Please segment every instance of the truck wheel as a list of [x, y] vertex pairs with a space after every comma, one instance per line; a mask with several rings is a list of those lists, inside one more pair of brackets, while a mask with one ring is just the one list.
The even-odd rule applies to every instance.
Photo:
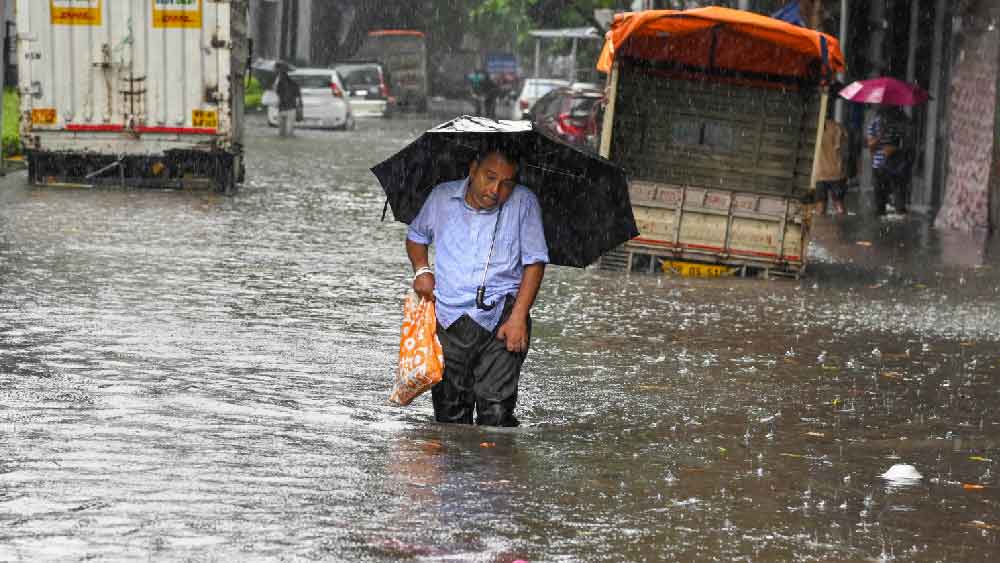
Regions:
[[38, 184], [37, 175], [37, 166], [36, 159], [33, 155], [28, 155], [26, 159], [28, 167], [28, 173], [29, 183], [34, 184]]
[[216, 192], [230, 195], [234, 193], [239, 173], [240, 163], [237, 162], [237, 157], [230, 155], [220, 155], [216, 157], [216, 172], [215, 183]]

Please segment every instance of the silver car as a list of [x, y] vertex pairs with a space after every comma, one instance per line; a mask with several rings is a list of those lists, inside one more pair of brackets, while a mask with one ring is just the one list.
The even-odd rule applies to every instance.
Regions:
[[383, 117], [387, 109], [389, 94], [382, 67], [377, 63], [353, 62], [336, 64], [334, 68], [337, 72], [343, 85], [353, 112], [356, 117]]
[[[345, 96], [345, 92], [336, 71], [332, 69], [310, 68], [300, 68], [289, 73], [289, 77], [300, 87], [302, 98], [302, 119], [296, 123], [296, 127], [334, 128], [348, 130], [354, 129], [356, 125], [354, 114]], [[278, 109], [276, 105], [268, 105], [268, 124], [277, 127], [278, 119]], [[269, 98], [277, 98], [272, 93]]]

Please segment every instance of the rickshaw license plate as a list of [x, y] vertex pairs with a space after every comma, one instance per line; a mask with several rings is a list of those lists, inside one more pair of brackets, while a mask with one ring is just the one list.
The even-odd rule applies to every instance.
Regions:
[[38, 108], [31, 111], [32, 123], [34, 125], [56, 125], [57, 115], [55, 108]]
[[210, 128], [214, 129], [218, 127], [218, 121], [217, 112], [213, 110], [192, 110], [192, 126], [198, 128]]

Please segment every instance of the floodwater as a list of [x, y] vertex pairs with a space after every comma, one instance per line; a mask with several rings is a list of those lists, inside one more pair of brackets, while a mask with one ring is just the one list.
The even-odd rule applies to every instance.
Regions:
[[[0, 182], [0, 561], [73, 560], [586, 561], [813, 560], [983, 561], [1000, 557], [1000, 410], [1000, 285], [995, 242], [937, 234], [917, 219], [875, 221], [863, 215], [817, 222], [813, 265], [802, 280], [696, 279], [550, 268], [536, 307], [533, 347], [522, 379], [519, 430], [492, 430], [434, 424], [428, 396], [403, 409], [387, 405], [409, 272], [400, 224], [379, 221], [384, 201], [368, 167], [413, 139], [431, 120], [364, 121], [355, 133], [308, 131], [282, 141], [255, 116], [250, 127], [248, 184], [233, 198], [203, 193], [29, 188], [20, 174]], [[881, 478], [896, 464], [912, 465], [919, 478]]]

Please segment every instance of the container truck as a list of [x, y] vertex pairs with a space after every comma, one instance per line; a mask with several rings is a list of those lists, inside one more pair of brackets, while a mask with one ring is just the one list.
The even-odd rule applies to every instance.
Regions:
[[601, 261], [606, 267], [664, 269], [707, 272], [717, 275], [736, 270], [799, 275], [807, 264], [810, 199], [814, 190], [813, 165], [828, 103], [821, 84], [845, 67], [836, 40], [823, 34], [755, 14], [722, 8], [704, 8], [680, 11], [662, 10], [617, 15], [597, 67], [608, 72], [607, 97], [601, 137], [601, 154], [625, 167], [630, 176], [630, 196], [640, 235]]
[[243, 102], [248, 55], [246, 0], [17, 0], [17, 44], [21, 106], [21, 134], [32, 184], [105, 184], [182, 188], [203, 187], [231, 193], [243, 178]]

